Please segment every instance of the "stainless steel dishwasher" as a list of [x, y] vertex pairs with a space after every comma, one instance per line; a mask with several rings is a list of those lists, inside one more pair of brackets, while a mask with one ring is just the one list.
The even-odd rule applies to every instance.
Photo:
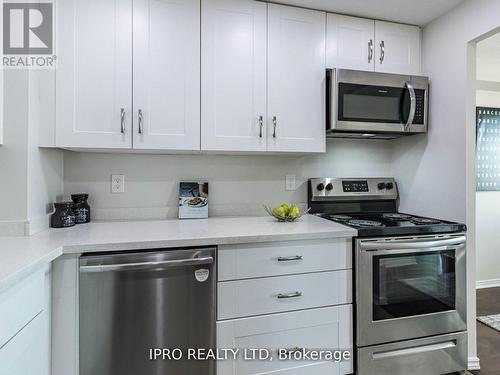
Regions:
[[80, 375], [215, 375], [215, 361], [187, 361], [185, 353], [182, 360], [150, 360], [151, 349], [162, 349], [215, 348], [216, 296], [216, 277], [215, 248], [199, 248], [183, 250], [166, 250], [147, 252], [119, 253], [84, 256], [80, 257], [79, 304]]

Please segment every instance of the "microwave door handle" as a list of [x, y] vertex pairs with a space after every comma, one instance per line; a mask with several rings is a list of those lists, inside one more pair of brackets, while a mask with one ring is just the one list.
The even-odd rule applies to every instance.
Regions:
[[410, 109], [408, 118], [403, 130], [406, 132], [409, 131], [410, 127], [413, 123], [413, 121], [415, 116], [416, 108], [416, 96], [414, 88], [411, 82], [407, 81], [404, 86], [408, 89], [410, 97]]

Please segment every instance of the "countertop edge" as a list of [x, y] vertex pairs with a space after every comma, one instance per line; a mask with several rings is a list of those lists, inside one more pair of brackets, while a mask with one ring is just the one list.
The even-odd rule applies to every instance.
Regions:
[[[165, 248], [211, 246], [268, 242], [277, 242], [288, 241], [342, 238], [350, 239], [357, 236], [357, 231], [349, 227], [336, 225], [330, 229], [326, 228], [305, 229], [289, 233], [281, 231], [275, 233], [271, 232], [263, 234], [250, 233], [245, 235], [241, 230], [224, 235], [224, 231], [210, 235], [203, 235], [197, 238], [195, 232], [191, 238], [188, 233], [172, 238], [157, 236], [152, 240], [136, 239], [126, 239], [122, 242], [117, 242], [115, 238], [110, 239], [110, 242], [106, 242], [106, 238], [79, 242], [71, 243], [71, 236], [62, 236], [51, 239], [52, 234], [48, 232], [33, 236], [33, 239], [25, 237], [19, 238], [20, 243], [14, 244], [18, 240], [7, 239], [6, 246], [13, 246], [11, 255], [17, 253], [19, 260], [11, 264], [7, 262], [5, 266], [10, 268], [4, 269], [3, 276], [0, 276], [0, 293], [13, 286], [19, 281], [64, 255], [77, 255], [88, 253], [160, 249]], [[18, 253], [23, 247], [27, 247], [26, 254]], [[37, 248], [40, 246], [39, 251], [28, 250]], [[5, 256], [9, 257], [9, 251]]]
[[355, 230], [349, 229], [341, 231], [300, 234], [291, 234], [261, 235], [257, 236], [253, 235], [244, 236], [222, 237], [212, 237], [192, 239], [184, 238], [186, 239], [145, 241], [119, 242], [83, 245], [78, 244], [74, 245], [64, 245], [62, 254], [80, 254], [96, 252], [118, 251], [141, 250], [157, 249], [161, 248], [212, 246], [258, 242], [273, 242], [337, 238], [351, 238], [357, 235]]
[[15, 272], [0, 280], [0, 293], [1, 293], [13, 286], [21, 280], [32, 274], [43, 267], [48, 265], [58, 258], [63, 255], [63, 246], [58, 246], [53, 250], [37, 259], [27, 263], [24, 267], [15, 271]]

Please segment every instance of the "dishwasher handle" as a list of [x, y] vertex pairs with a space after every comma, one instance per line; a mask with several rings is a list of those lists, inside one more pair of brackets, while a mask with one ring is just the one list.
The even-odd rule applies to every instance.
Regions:
[[208, 257], [203, 257], [171, 260], [154, 262], [125, 263], [121, 264], [91, 265], [80, 266], [80, 272], [90, 273], [122, 271], [141, 270], [146, 270], [150, 269], [157, 270], [175, 267], [190, 266], [195, 266], [208, 264], [212, 264], [214, 261], [213, 257], [207, 256]]

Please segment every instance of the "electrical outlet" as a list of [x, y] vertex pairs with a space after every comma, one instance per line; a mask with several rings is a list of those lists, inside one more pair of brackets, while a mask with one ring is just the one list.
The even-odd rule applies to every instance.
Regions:
[[290, 191], [295, 191], [296, 189], [296, 175], [286, 175], [285, 180], [285, 190]]
[[125, 179], [125, 175], [111, 175], [111, 192], [114, 193], [124, 193], [125, 189], [124, 185]]

